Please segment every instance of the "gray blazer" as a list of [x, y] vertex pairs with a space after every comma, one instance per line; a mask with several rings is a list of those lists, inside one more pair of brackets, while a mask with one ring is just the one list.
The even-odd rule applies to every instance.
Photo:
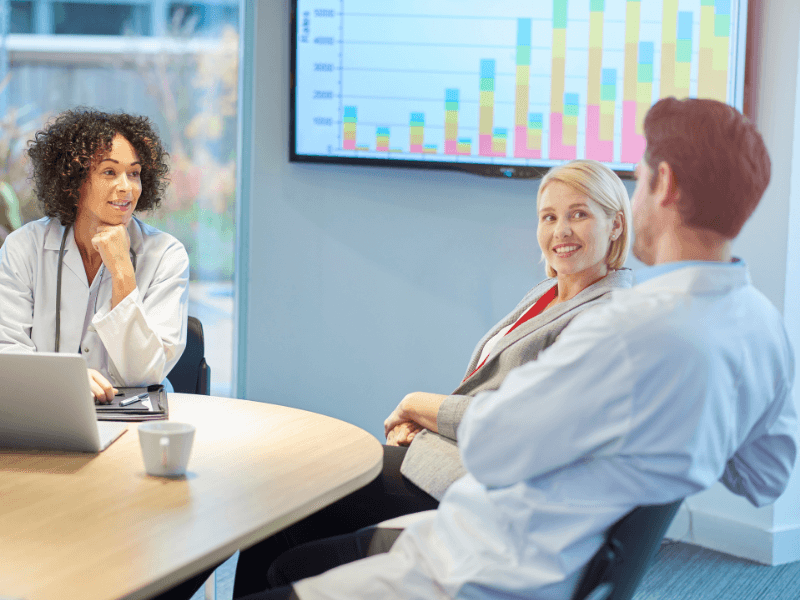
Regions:
[[[438, 434], [424, 429], [413, 439], [401, 466], [401, 473], [415, 484], [440, 501], [449, 485], [466, 473], [461, 462], [457, 442], [457, 428], [473, 397], [479, 392], [498, 389], [510, 370], [537, 358], [538, 354], [553, 343], [561, 332], [578, 313], [596, 304], [610, 299], [609, 293], [615, 288], [630, 288], [633, 281], [632, 270], [622, 269], [610, 273], [600, 281], [588, 287], [566, 302], [557, 304], [519, 327], [499, 340], [486, 362], [475, 374], [464, 381], [441, 404], [437, 417]], [[557, 279], [547, 279], [531, 289], [513, 311], [486, 333], [475, 348], [466, 372], [468, 376], [476, 367], [484, 344], [501, 329], [514, 322], [544, 294], [557, 283]]]

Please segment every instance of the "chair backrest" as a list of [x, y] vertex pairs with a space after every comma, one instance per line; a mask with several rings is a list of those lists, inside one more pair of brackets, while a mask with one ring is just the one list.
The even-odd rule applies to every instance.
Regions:
[[637, 507], [612, 526], [607, 533], [606, 541], [590, 562], [571, 600], [630, 600], [643, 577], [683, 499], [668, 504]]
[[180, 359], [167, 376], [173, 387], [175, 392], [210, 395], [210, 368], [206, 362], [204, 355], [204, 337], [202, 324], [199, 319], [189, 315], [188, 319], [186, 347]]

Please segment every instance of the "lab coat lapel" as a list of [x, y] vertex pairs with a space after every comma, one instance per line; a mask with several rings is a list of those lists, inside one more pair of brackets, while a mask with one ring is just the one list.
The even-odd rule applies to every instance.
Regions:
[[[64, 258], [63, 262], [64, 268], [61, 278], [66, 277], [68, 270], [76, 280], [82, 283], [88, 291], [89, 285], [84, 266], [74, 236], [74, 227], [71, 227], [66, 240]], [[59, 223], [56, 219], [52, 219], [46, 233], [45, 248], [46, 250], [55, 252], [54, 262], [57, 266], [58, 256], [65, 227]]]

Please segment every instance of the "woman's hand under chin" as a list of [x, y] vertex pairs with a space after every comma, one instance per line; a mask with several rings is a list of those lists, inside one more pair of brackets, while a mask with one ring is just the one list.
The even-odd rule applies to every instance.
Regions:
[[130, 238], [125, 224], [117, 225], [99, 225], [91, 241], [93, 248], [100, 254], [102, 261], [112, 278], [112, 309], [116, 306], [136, 288], [135, 272], [130, 254]]

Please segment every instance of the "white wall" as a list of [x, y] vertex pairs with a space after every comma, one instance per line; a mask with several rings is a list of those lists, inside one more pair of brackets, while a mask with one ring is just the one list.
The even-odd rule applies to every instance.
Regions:
[[405, 393], [418, 390], [448, 393], [461, 381], [473, 346], [488, 328], [515, 306], [526, 291], [545, 276], [535, 235], [535, 197], [539, 182], [489, 179], [460, 173], [288, 163], [289, 3], [273, 0], [258, 4], [255, 62], [253, 137], [254, 148], [249, 229], [249, 267], [245, 388], [239, 395], [309, 409], [350, 421], [382, 437], [382, 423]]
[[[247, 311], [241, 316], [247, 333], [240, 364], [245, 371], [240, 396], [304, 408], [353, 422], [381, 438], [383, 420], [406, 392], [418, 390], [448, 393], [460, 381], [474, 342], [543, 276], [535, 234], [535, 182], [488, 179], [448, 172], [290, 164], [288, 160], [288, 2], [264, 0], [258, 3], [254, 56], [253, 171], [248, 219], [240, 225], [249, 232]], [[762, 202], [734, 248], [750, 265], [754, 282], [780, 310], [785, 310], [792, 340], [800, 353], [800, 319], [793, 317], [800, 298], [800, 247], [793, 232], [800, 231], [800, 179], [791, 180], [793, 171], [800, 176], [800, 160], [792, 142], [797, 126], [795, 114], [800, 13], [798, 0], [765, 0], [757, 78], [757, 121], [772, 156], [773, 180]], [[800, 559], [800, 477], [794, 477], [790, 491], [773, 507], [757, 510], [720, 487], [690, 499], [692, 529], [685, 510], [672, 529], [671, 535], [771, 564]]]

